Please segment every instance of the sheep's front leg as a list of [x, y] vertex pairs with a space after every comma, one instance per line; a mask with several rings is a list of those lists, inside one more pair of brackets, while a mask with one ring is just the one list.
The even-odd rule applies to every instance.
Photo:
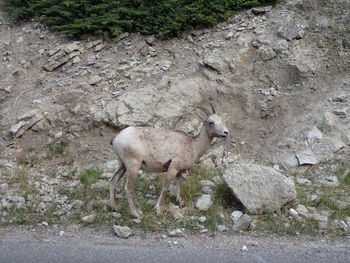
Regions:
[[185, 204], [185, 201], [183, 199], [181, 195], [181, 185], [184, 178], [182, 177], [182, 173], [178, 173], [176, 177], [177, 181], [176, 182], [176, 200], [180, 205], [182, 208]]
[[178, 171], [178, 170], [175, 169], [170, 167], [169, 168], [167, 172], [159, 198], [155, 208], [156, 208], [157, 213], [158, 215], [162, 212], [163, 208], [163, 203], [164, 197], [169, 188], [169, 186], [173, 178], [177, 175]]

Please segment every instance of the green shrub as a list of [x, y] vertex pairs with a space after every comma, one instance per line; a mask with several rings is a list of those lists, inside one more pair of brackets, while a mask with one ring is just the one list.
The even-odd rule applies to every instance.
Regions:
[[178, 36], [181, 32], [195, 28], [211, 26], [228, 18], [237, 10], [267, 4], [274, 4], [280, 0], [131, 0], [102, 0], [98, 1], [92, 0], [5, 0], [5, 4], [1, 5], [3, 9], [10, 11], [11, 18], [16, 21], [26, 19], [35, 16], [39, 18], [42, 22], [50, 26], [54, 29], [70, 37], [76, 38], [88, 34], [99, 35], [107, 32], [113, 36], [117, 36], [123, 32], [139, 32], [143, 34], [154, 34], [164, 38]]

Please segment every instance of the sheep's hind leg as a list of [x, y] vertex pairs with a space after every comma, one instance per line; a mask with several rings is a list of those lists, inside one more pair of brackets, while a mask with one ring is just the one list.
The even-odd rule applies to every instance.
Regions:
[[180, 207], [183, 207], [185, 204], [185, 202], [181, 195], [181, 185], [184, 178], [182, 177], [182, 173], [178, 173], [176, 177], [177, 181], [176, 179], [176, 200], [180, 205]]
[[134, 196], [134, 185], [138, 175], [137, 172], [141, 165], [141, 163], [138, 165], [133, 165], [132, 167], [128, 167], [127, 169], [129, 174], [128, 175], [127, 181], [125, 187], [126, 196], [128, 201], [130, 210], [132, 215], [141, 220], [143, 212], [137, 207]]
[[169, 168], [166, 175], [161, 192], [161, 193], [157, 202], [156, 207], [155, 206], [158, 215], [162, 212], [163, 208], [163, 200], [165, 195], [169, 188], [169, 186], [173, 178], [177, 175], [178, 172], [179, 171], [173, 168]]
[[118, 205], [117, 204], [115, 194], [116, 196], [116, 186], [118, 182], [126, 172], [126, 168], [123, 163], [121, 166], [113, 176], [110, 181], [110, 189], [109, 187], [110, 193], [110, 204], [113, 209], [117, 212], [119, 209]]

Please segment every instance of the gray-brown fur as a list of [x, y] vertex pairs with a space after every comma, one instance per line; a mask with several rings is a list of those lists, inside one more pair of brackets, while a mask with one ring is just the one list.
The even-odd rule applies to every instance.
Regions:
[[183, 204], [180, 193], [181, 181], [181, 173], [193, 166], [208, 149], [214, 137], [227, 138], [228, 132], [219, 115], [213, 114], [206, 117], [200, 131], [195, 137], [182, 132], [170, 130], [148, 127], [129, 127], [121, 131], [113, 141], [113, 147], [122, 163], [113, 177], [110, 182], [110, 193], [111, 205], [116, 211], [118, 208], [115, 197], [116, 185], [120, 178], [128, 171], [128, 178], [125, 186], [126, 196], [128, 200], [131, 213], [138, 218], [141, 218], [142, 212], [135, 203], [133, 187], [137, 177], [138, 170], [141, 169], [152, 172], [166, 172], [166, 176], [160, 196], [156, 205], [157, 214], [161, 213], [164, 196], [168, 189], [173, 178], [177, 177], [177, 200], [182, 206]]

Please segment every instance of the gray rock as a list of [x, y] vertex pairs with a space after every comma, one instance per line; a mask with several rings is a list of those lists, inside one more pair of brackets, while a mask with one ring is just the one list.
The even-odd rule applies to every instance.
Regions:
[[332, 110], [334, 111], [332, 112], [340, 118], [346, 118], [346, 117], [349, 112], [349, 108], [343, 108], [341, 109]]
[[93, 220], [97, 217], [96, 216], [95, 214], [89, 214], [91, 215], [87, 215], [83, 217], [82, 216], [82, 221], [86, 223], [90, 223], [94, 221]]
[[227, 231], [227, 227], [224, 225], [218, 225], [217, 228], [218, 231], [223, 232]]
[[88, 43], [87, 42], [86, 48], [89, 49], [90, 49], [102, 43], [102, 40], [94, 40], [96, 41], [92, 41]]
[[350, 207], [350, 202], [347, 202], [339, 200], [334, 200], [334, 202], [337, 208], [341, 210], [343, 210], [349, 207]]
[[301, 39], [304, 35], [305, 32], [301, 23], [299, 22], [301, 21], [293, 20], [288, 20], [281, 25], [278, 30], [278, 34], [283, 38], [289, 41], [293, 40], [294, 39]]
[[121, 94], [117, 100], [113, 100], [103, 108], [99, 110], [92, 108], [90, 110], [92, 117], [95, 122], [105, 122], [113, 126], [145, 125], [164, 124], [164, 126], [169, 125], [169, 119], [182, 116], [187, 107], [198, 104], [202, 99], [202, 90], [207, 88], [207, 82], [201, 78], [177, 79], [171, 80], [166, 76], [156, 85], [147, 85], [143, 88]]
[[88, 81], [88, 85], [89, 84], [93, 86], [97, 84], [101, 81], [102, 81], [103, 78], [97, 75], [94, 75], [96, 76], [92, 76]]
[[312, 151], [317, 157], [317, 159], [321, 160], [326, 161], [330, 160], [333, 156], [334, 152], [335, 153], [346, 146], [343, 142], [343, 141], [335, 137], [327, 137], [329, 138], [324, 138], [317, 143], [312, 144], [311, 147]]
[[24, 42], [24, 37], [23, 36], [19, 36], [16, 40], [16, 43], [19, 44]]
[[235, 231], [246, 230], [249, 228], [253, 220], [249, 215], [245, 214], [235, 219], [233, 219], [233, 228]]
[[346, 223], [349, 228], [350, 228], [350, 216], [348, 217], [346, 217], [345, 220]]
[[311, 149], [307, 149], [303, 151], [297, 154], [296, 153], [297, 160], [298, 158], [299, 165], [309, 164], [312, 165], [319, 163], [319, 161], [315, 155], [312, 151]]
[[297, 183], [301, 185], [311, 185], [312, 183], [309, 179], [302, 177], [297, 177], [296, 180]]
[[205, 186], [209, 187], [213, 187], [216, 185], [210, 180], [202, 180], [198, 183], [203, 187]]
[[105, 48], [105, 45], [103, 44], [100, 44], [96, 45], [96, 46], [94, 50], [95, 52], [99, 52], [100, 51], [104, 48]]
[[208, 219], [204, 216], [200, 216], [198, 219], [199, 222], [203, 223]]
[[184, 218], [184, 216], [179, 206], [173, 204], [169, 204], [169, 211], [173, 216], [176, 220], [178, 220]]
[[233, 220], [237, 219], [242, 216], [243, 216], [243, 213], [241, 211], [235, 210], [237, 211], [233, 211], [231, 214], [232, 221]]
[[309, 144], [311, 144], [320, 140], [321, 140], [323, 136], [321, 131], [315, 126], [311, 131], [307, 134], [306, 139]]
[[196, 208], [202, 211], [206, 211], [210, 208], [213, 203], [211, 196], [208, 194], [204, 194], [198, 199], [195, 205]]
[[168, 236], [171, 237], [183, 237], [184, 235], [183, 231], [180, 229], [177, 229], [169, 231]]
[[278, 209], [287, 202], [288, 202], [296, 198], [296, 192], [293, 180], [284, 176], [279, 172], [269, 167], [250, 164], [245, 164], [232, 164], [226, 168], [223, 176], [226, 182], [233, 192], [236, 197], [247, 209], [250, 213], [262, 213], [268, 211], [274, 211]]
[[298, 166], [299, 163], [298, 160], [294, 154], [290, 154], [286, 156], [285, 156], [283, 160], [282, 158], [282, 162], [281, 160], [283, 167], [287, 170], [288, 170], [294, 167]]
[[251, 9], [251, 12], [256, 15], [261, 15], [266, 13], [268, 11], [264, 8], [266, 7], [255, 7]]
[[150, 45], [151, 46], [153, 46], [156, 42], [156, 37], [155, 36], [151, 36], [145, 39], [146, 43]]
[[277, 56], [276, 55], [275, 51], [271, 48], [273, 47], [267, 46], [260, 46], [262, 47], [258, 48], [257, 53], [260, 54], [261, 58], [265, 61], [273, 59], [273, 58]]
[[9, 187], [7, 183], [2, 183], [4, 184], [0, 184], [0, 193], [4, 194], [8, 191]]
[[212, 69], [216, 71], [220, 74], [225, 73], [230, 71], [229, 66], [225, 59], [223, 58], [221, 54], [219, 54], [213, 53], [215, 54], [210, 54], [206, 55], [202, 61], [203, 64]]
[[113, 229], [116, 235], [119, 237], [123, 238], [127, 238], [132, 235], [132, 230], [127, 226], [113, 225]]
[[289, 214], [295, 218], [298, 218], [299, 216], [298, 212], [294, 209], [292, 208], [289, 209]]
[[79, 46], [78, 43], [72, 43], [64, 45], [63, 44], [62, 48], [67, 54], [72, 53], [74, 51], [75, 51], [79, 50]]
[[323, 115], [322, 121], [317, 126], [322, 132], [327, 133], [331, 132], [334, 128], [335, 124], [335, 120], [334, 115], [333, 113], [326, 111]]
[[272, 47], [275, 52], [282, 53], [286, 51], [287, 49], [288, 51], [288, 45], [289, 47], [288, 41], [284, 40], [285, 39], [280, 39], [280, 40], [273, 42]]

